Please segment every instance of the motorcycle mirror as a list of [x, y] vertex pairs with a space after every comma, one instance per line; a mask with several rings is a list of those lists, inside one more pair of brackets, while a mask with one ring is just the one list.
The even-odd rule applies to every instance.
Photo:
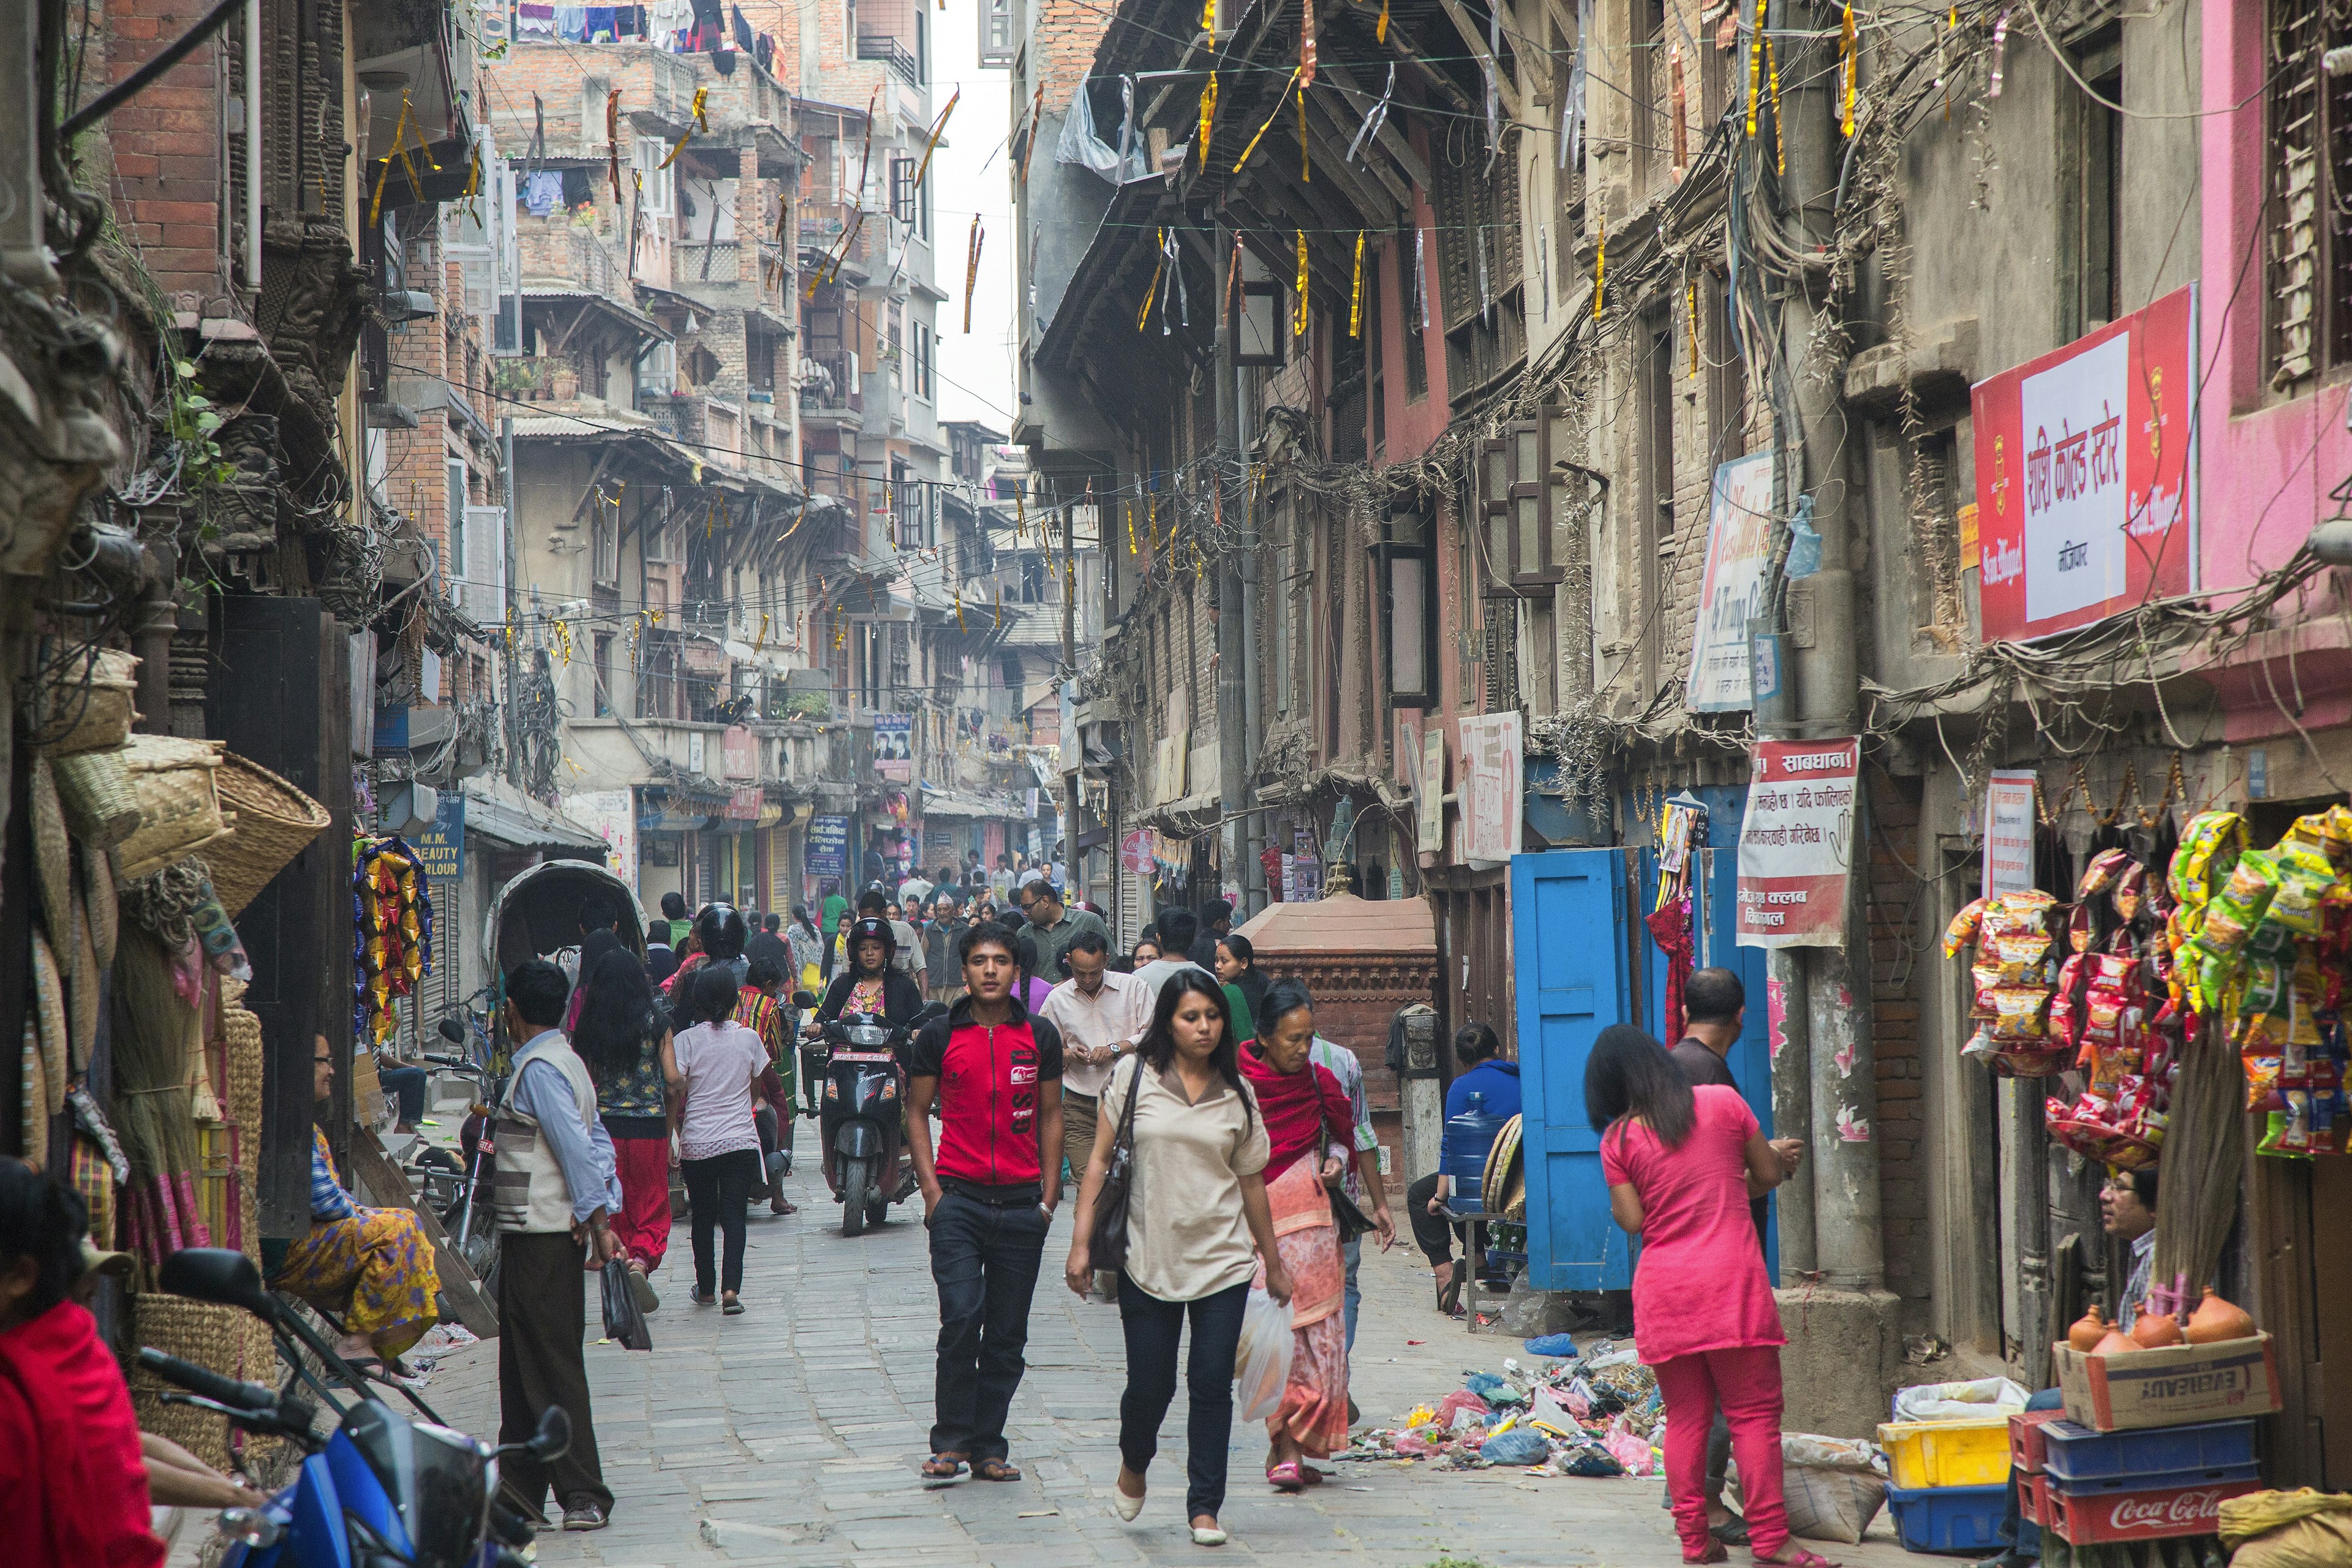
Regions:
[[164, 1259], [157, 1277], [161, 1289], [206, 1302], [240, 1308], [265, 1319], [274, 1318], [275, 1302], [264, 1288], [257, 1267], [246, 1254], [231, 1249], [205, 1247], [178, 1249]]
[[796, 1008], [803, 1010], [814, 1010], [819, 1005], [818, 998], [811, 992], [804, 990], [794, 991], [792, 998], [793, 1004]]
[[950, 1010], [945, 1004], [935, 1001], [925, 1005], [913, 1018], [913, 1025], [919, 1026], [947, 1016]]
[[562, 1458], [568, 1451], [572, 1432], [568, 1415], [561, 1406], [551, 1405], [544, 1413], [536, 1433], [526, 1446], [532, 1456], [543, 1463], [551, 1463]]
[[438, 1031], [443, 1037], [450, 1042], [461, 1045], [466, 1043], [467, 1037], [463, 1025], [454, 1014], [444, 1017], [438, 1024]]

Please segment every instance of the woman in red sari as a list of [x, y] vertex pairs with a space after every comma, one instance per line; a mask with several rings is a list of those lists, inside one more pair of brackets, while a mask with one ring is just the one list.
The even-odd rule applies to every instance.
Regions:
[[1241, 1069], [1256, 1096], [1272, 1149], [1264, 1177], [1280, 1257], [1292, 1282], [1291, 1320], [1296, 1339], [1289, 1379], [1280, 1408], [1268, 1423], [1271, 1449], [1266, 1479], [1280, 1490], [1294, 1491], [1322, 1480], [1322, 1473], [1302, 1463], [1305, 1458], [1327, 1458], [1348, 1442], [1349, 1404], [1344, 1308], [1345, 1266], [1332, 1207], [1331, 1188], [1351, 1165], [1360, 1173], [1383, 1247], [1393, 1243], [1394, 1230], [1375, 1169], [1357, 1163], [1351, 1097], [1328, 1069], [1310, 1060], [1314, 1037], [1311, 995], [1300, 983], [1286, 979], [1268, 987], [1260, 1038], [1242, 1047]]

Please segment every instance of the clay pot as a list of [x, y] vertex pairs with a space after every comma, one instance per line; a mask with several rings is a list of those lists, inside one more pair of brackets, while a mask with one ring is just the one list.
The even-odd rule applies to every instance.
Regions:
[[2182, 1342], [2182, 1331], [2176, 1320], [2168, 1314], [2143, 1310], [2138, 1313], [2128, 1336], [2143, 1349], [2163, 1348]]
[[2125, 1334], [2116, 1327], [2110, 1325], [2103, 1338], [2095, 1345], [2091, 1353], [2104, 1357], [2129, 1352], [2136, 1352], [2144, 1347]]
[[2068, 1330], [2067, 1342], [2074, 1351], [2085, 1353], [2093, 1352], [2108, 1331], [2108, 1327], [2098, 1306], [2093, 1303], [2082, 1318]]
[[2252, 1337], [2258, 1331], [2253, 1320], [2244, 1310], [2221, 1298], [2211, 1287], [2205, 1287], [2200, 1303], [2192, 1314], [2183, 1333], [2188, 1343], [2201, 1344]]

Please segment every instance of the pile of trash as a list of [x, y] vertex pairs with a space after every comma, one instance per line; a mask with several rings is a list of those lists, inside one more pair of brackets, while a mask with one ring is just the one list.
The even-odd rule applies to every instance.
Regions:
[[1528, 1339], [1523, 1348], [1539, 1362], [1532, 1370], [1507, 1357], [1500, 1373], [1466, 1369], [1462, 1387], [1409, 1411], [1396, 1426], [1366, 1429], [1333, 1458], [1358, 1462], [1434, 1460], [1438, 1468], [1456, 1469], [1514, 1466], [1542, 1475], [1600, 1478], [1657, 1475], [1662, 1468], [1664, 1420], [1662, 1396], [1631, 1342], [1600, 1341], [1582, 1352], [1564, 1332]]

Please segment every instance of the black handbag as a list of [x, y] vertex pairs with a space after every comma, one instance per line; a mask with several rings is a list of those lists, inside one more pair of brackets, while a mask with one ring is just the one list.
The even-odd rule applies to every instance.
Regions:
[[649, 1351], [653, 1348], [649, 1330], [628, 1279], [628, 1270], [624, 1260], [609, 1258], [601, 1271], [602, 1309], [605, 1336], [628, 1351]]
[[1133, 1123], [1144, 1065], [1137, 1056], [1129, 1097], [1117, 1131], [1095, 1206], [1093, 1233], [1089, 1238], [1090, 1267], [1097, 1272], [1114, 1272], [1123, 1269], [1128, 1252], [1129, 1208], [1134, 1163]]
[[[1343, 1186], [1327, 1186], [1339, 1242], [1343, 1245], [1374, 1230], [1376, 1226], [1360, 1207], [1345, 1191]], [[1317, 1152], [1318, 1173], [1322, 1153], [1334, 1141], [1329, 1134], [1328, 1119], [1318, 1109], [1318, 1124], [1323, 1141]]]

